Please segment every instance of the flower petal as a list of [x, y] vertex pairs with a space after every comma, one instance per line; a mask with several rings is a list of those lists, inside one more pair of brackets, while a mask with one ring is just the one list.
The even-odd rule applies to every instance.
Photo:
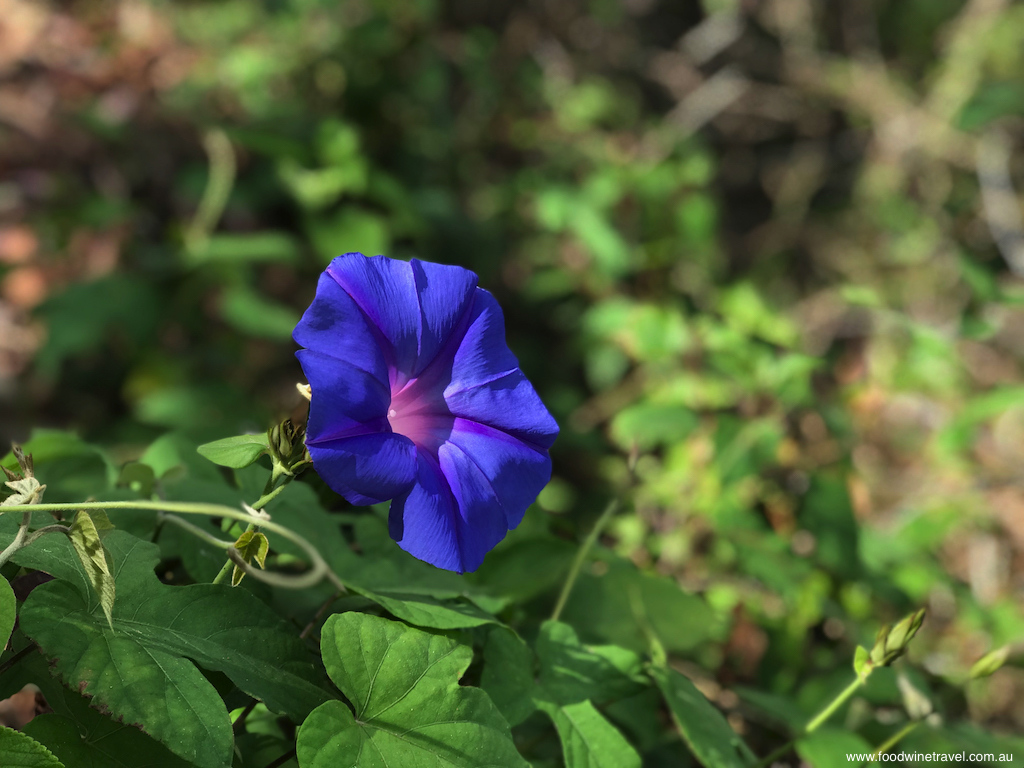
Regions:
[[419, 451], [417, 459], [416, 482], [408, 493], [393, 500], [389, 512], [389, 533], [400, 547], [417, 558], [441, 568], [458, 572], [464, 571], [461, 555], [459, 549], [457, 527], [458, 515], [456, 502], [446, 479], [441, 472], [440, 467], [425, 453]]
[[319, 443], [307, 443], [315, 470], [331, 488], [355, 505], [374, 504], [407, 493], [416, 480], [416, 449], [412, 442], [403, 436], [391, 432], [367, 434]]
[[495, 427], [542, 448], [551, 447], [558, 433], [558, 426], [521, 370], [515, 357], [506, 345], [504, 323], [501, 309], [489, 292], [478, 289], [466, 332], [454, 357], [450, 383], [445, 390], [444, 398], [450, 411], [457, 416]]
[[389, 259], [382, 256], [367, 258], [355, 252], [334, 259], [326, 271], [353, 299], [372, 324], [376, 326], [387, 341], [391, 359], [388, 361], [399, 376], [398, 384], [417, 376], [431, 363], [449, 339], [472, 302], [477, 279], [474, 273], [458, 267], [421, 262], [414, 259], [409, 262]]
[[489, 484], [495, 497], [499, 500], [507, 529], [515, 528], [521, 521], [526, 510], [551, 478], [552, 463], [548, 452], [493, 427], [463, 419], [456, 419], [447, 442], [462, 451], [476, 466]]
[[294, 330], [293, 337], [298, 344], [308, 349], [342, 360], [369, 373], [384, 384], [388, 384], [388, 371], [381, 344], [363, 313], [349, 295], [326, 271], [319, 279], [315, 298]]
[[346, 361], [307, 349], [296, 353], [313, 393], [307, 427], [307, 445], [313, 445], [327, 441], [373, 432], [390, 432], [387, 422], [387, 411], [391, 399], [388, 387], [369, 373]]
[[448, 442], [440, 447], [438, 455], [441, 472], [448, 481], [456, 501], [459, 515], [456, 530], [463, 571], [472, 572], [478, 568], [487, 553], [505, 537], [509, 528], [505, 511], [491, 484], [474, 460], [455, 444]]
[[402, 548], [414, 556], [441, 568], [468, 573], [477, 569], [488, 552], [520, 522], [526, 509], [550, 478], [551, 462], [546, 453], [493, 428], [458, 420], [451, 439], [439, 447], [436, 460], [423, 451], [419, 451], [416, 483], [407, 495], [392, 502], [389, 517], [390, 534]]

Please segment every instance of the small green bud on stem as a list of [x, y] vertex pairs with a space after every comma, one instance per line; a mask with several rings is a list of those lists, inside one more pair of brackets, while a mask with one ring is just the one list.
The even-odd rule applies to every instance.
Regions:
[[989, 676], [1002, 667], [1009, 657], [1011, 649], [1010, 645], [1006, 645], [989, 652], [980, 658], [972, 667], [970, 671], [970, 677], [973, 679]]
[[275, 479], [283, 474], [291, 478], [304, 468], [306, 464], [311, 463], [304, 441], [305, 435], [305, 426], [295, 427], [289, 418], [268, 430], [269, 451], [273, 461], [273, 475]]
[[888, 666], [905, 653], [911, 641], [921, 627], [926, 613], [925, 609], [921, 609], [901, 620], [895, 626], [883, 625], [877, 634], [875, 643], [869, 654], [869, 660], [872, 667]]

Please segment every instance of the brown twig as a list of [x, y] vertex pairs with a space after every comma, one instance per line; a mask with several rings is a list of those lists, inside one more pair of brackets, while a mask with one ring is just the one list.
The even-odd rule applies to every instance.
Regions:
[[337, 590], [319, 609], [311, 621], [300, 633], [299, 638], [304, 640], [327, 610], [343, 593]]

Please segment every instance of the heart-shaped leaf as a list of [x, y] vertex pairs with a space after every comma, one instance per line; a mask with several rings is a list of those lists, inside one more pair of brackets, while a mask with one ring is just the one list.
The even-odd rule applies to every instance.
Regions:
[[321, 634], [321, 649], [328, 672], [356, 710], [339, 701], [331, 701], [316, 709], [299, 729], [297, 753], [301, 768], [334, 768], [341, 765], [363, 768], [386, 766], [438, 766], [527, 768], [512, 742], [508, 726], [484, 691], [458, 685], [472, 658], [472, 650], [448, 638], [418, 630], [401, 623], [357, 613], [330, 616]]

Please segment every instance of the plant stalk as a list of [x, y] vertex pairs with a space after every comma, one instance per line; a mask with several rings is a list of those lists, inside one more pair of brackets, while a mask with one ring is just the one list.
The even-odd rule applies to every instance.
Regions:
[[777, 759], [789, 752], [799, 740], [813, 732], [824, 723], [864, 684], [866, 677], [863, 679], [858, 676], [854, 681], [835, 698], [817, 715], [809, 721], [798, 735], [756, 763], [752, 768], [767, 768]]
[[[285, 481], [275, 488], [273, 487], [276, 479], [273, 475], [267, 480], [262, 496], [250, 507], [254, 510], [260, 510], [280, 493], [291, 478], [286, 476]], [[236, 564], [230, 556], [213, 580], [212, 584], [219, 584], [224, 582], [232, 572]], [[258, 527], [256, 523], [250, 522], [246, 529], [245, 533], [253, 533]]]
[[39, 505], [8, 505], [4, 511], [20, 508], [24, 509], [23, 517], [15, 537], [9, 545], [0, 554], [0, 566], [3, 566], [9, 560], [12, 555], [25, 546], [29, 531], [28, 531], [31, 521], [32, 509]]
[[922, 720], [915, 720], [910, 722], [876, 749], [874, 753], [876, 757], [889, 750], [905, 737], [913, 731], [921, 724]]
[[[123, 509], [148, 510], [158, 512], [224, 517], [246, 523], [253, 522], [250, 513], [221, 504], [138, 500], [133, 501], [78, 502], [64, 503], [44, 503], [28, 505], [9, 505], [0, 507], [0, 514], [18, 512], [29, 513], [33, 511], [116, 510]], [[251, 571], [246, 572], [255, 578], [280, 587], [298, 589], [306, 588], [315, 585], [325, 578], [341, 591], [347, 591], [339, 577], [331, 569], [320, 553], [308, 540], [285, 527], [268, 520], [260, 522], [260, 527], [272, 533], [282, 536], [300, 547], [308, 557], [311, 567], [309, 571], [301, 575], [289, 576], [267, 572]]]
[[551, 616], [552, 621], [558, 620], [567, 602], [583, 564], [590, 550], [600, 535], [603, 529], [618, 510], [619, 503], [618, 499], [613, 499], [607, 506], [580, 547], [577, 553]]

